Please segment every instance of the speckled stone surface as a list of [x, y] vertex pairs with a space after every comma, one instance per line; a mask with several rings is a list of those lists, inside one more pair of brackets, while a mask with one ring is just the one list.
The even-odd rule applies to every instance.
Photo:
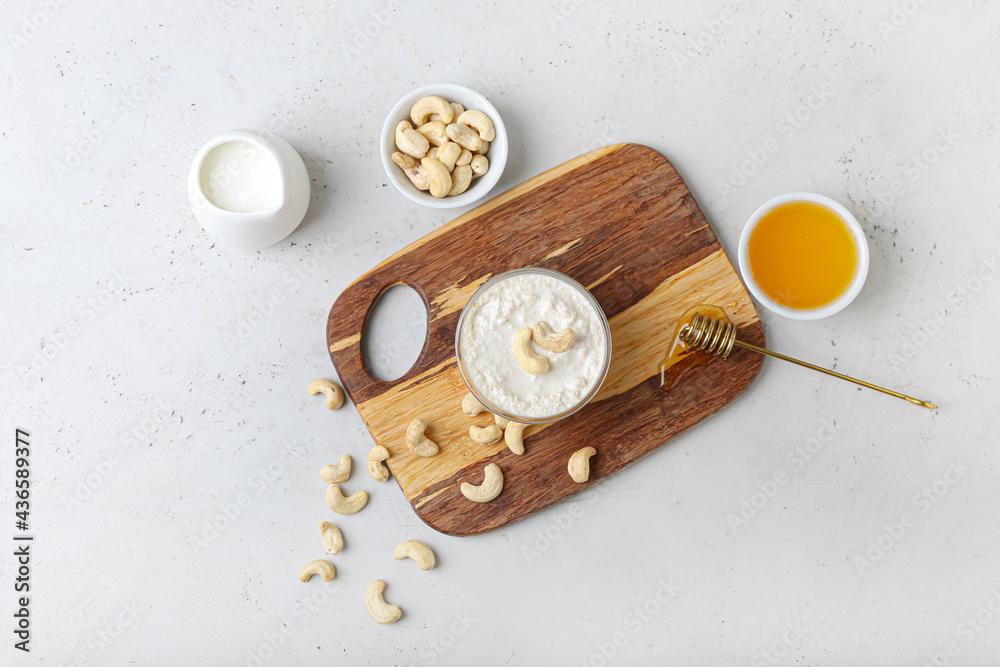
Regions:
[[[858, 665], [991, 664], [1000, 658], [997, 406], [1000, 179], [1000, 6], [980, 0], [883, 2], [552, 2], [485, 5], [404, 2], [104, 1], [15, 0], [0, 7], [0, 425], [0, 663], [13, 665], [642, 664]], [[503, 531], [467, 540], [438, 535], [420, 523], [393, 484], [377, 485], [363, 471], [370, 438], [351, 406], [331, 414], [305, 389], [312, 379], [333, 374], [323, 339], [326, 312], [339, 292], [366, 269], [460, 213], [418, 208], [389, 185], [376, 149], [386, 111], [409, 90], [438, 80], [464, 84], [485, 94], [504, 116], [511, 155], [497, 193], [593, 147], [620, 141], [642, 142], [666, 154], [683, 174], [727, 251], [734, 253], [743, 223], [759, 204], [778, 193], [803, 190], [830, 195], [854, 211], [870, 239], [871, 267], [866, 288], [848, 310], [821, 322], [793, 322], [762, 312], [771, 348], [934, 401], [935, 413], [774, 360], [745, 396], [703, 425], [603, 484]], [[184, 186], [191, 158], [207, 138], [237, 127], [270, 127], [301, 152], [313, 182], [306, 221], [285, 241], [257, 253], [230, 249], [207, 237], [190, 215]], [[14, 649], [14, 429], [31, 433], [31, 654]], [[373, 366], [400, 372], [422, 334], [401, 297], [381, 315]], [[345, 490], [368, 489], [372, 500], [357, 516], [331, 516], [318, 470], [347, 452], [357, 470]], [[329, 518], [346, 538], [334, 583], [297, 582], [298, 569], [323, 553], [317, 524]], [[405, 614], [395, 626], [377, 626], [364, 612], [363, 591], [377, 577]], [[405, 538], [426, 541], [440, 564], [428, 573], [390, 555]]]

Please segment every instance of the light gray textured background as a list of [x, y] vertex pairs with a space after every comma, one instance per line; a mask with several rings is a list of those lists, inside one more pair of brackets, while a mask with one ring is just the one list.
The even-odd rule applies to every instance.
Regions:
[[[0, 7], [0, 287], [2, 294], [0, 493], [0, 663], [18, 665], [619, 664], [987, 664], [1000, 658], [1000, 588], [996, 432], [998, 194], [1000, 190], [1000, 6], [982, 0], [679, 2], [675, 1], [498, 3], [16, 0]], [[325, 315], [339, 291], [374, 264], [458, 214], [413, 206], [388, 184], [375, 148], [385, 113], [408, 90], [440, 80], [464, 84], [485, 94], [504, 115], [512, 152], [497, 193], [588, 149], [621, 140], [647, 143], [674, 161], [730, 254], [748, 215], [770, 196], [803, 189], [832, 196], [853, 210], [868, 233], [873, 261], [866, 289], [847, 311], [819, 323], [792, 322], [762, 313], [771, 347], [936, 401], [936, 413], [770, 360], [749, 393], [710, 421], [606, 482], [526, 521], [486, 536], [462, 539], [437, 535], [414, 516], [395, 485], [376, 486], [360, 469], [348, 485], [373, 493], [365, 511], [340, 521], [347, 542], [335, 584], [296, 581], [302, 563], [322, 555], [316, 523], [329, 517], [317, 469], [349, 452], [360, 464], [371, 440], [352, 407], [332, 414], [304, 390], [312, 379], [333, 374], [323, 340]], [[304, 156], [314, 195], [306, 221], [289, 239], [260, 253], [227, 249], [206, 236], [188, 212], [184, 178], [195, 151], [209, 137], [235, 127], [272, 127]], [[32, 432], [33, 638], [30, 656], [13, 649], [13, 433], [16, 426]], [[375, 626], [363, 610], [362, 591], [377, 577], [406, 614], [394, 627]], [[392, 329], [373, 350], [383, 367], [405, 368], [406, 308], [385, 314]], [[438, 552], [440, 566], [427, 574], [390, 558], [391, 548], [406, 537], [424, 540]]]

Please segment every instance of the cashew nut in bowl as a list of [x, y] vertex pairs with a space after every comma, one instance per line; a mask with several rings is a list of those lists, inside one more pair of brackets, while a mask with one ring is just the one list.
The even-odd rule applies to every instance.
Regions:
[[496, 134], [494, 126], [491, 120], [483, 112], [476, 110], [467, 110], [458, 117], [456, 122], [467, 126], [478, 131], [480, 138], [485, 141], [492, 141], [496, 138]]
[[331, 484], [326, 491], [325, 499], [328, 506], [333, 512], [343, 515], [349, 515], [357, 512], [364, 508], [368, 500], [368, 495], [365, 490], [360, 490], [346, 497], [343, 494], [338, 484]]
[[568, 471], [573, 480], [578, 483], [582, 483], [588, 481], [590, 473], [590, 458], [596, 454], [596, 449], [592, 447], [585, 447], [575, 452], [570, 458], [568, 465]]
[[440, 162], [444, 165], [450, 173], [454, 170], [456, 161], [463, 149], [457, 144], [453, 142], [447, 142], [439, 147], [436, 158]]
[[391, 605], [386, 602], [383, 597], [383, 592], [386, 585], [384, 581], [380, 580], [375, 580], [368, 587], [365, 594], [365, 603], [368, 613], [373, 620], [380, 624], [390, 624], [394, 623], [400, 619], [402, 615], [401, 609], [396, 605]]
[[499, 415], [494, 414], [495, 424], [502, 429], [506, 429], [510, 422], [510, 420]]
[[523, 433], [527, 425], [522, 423], [514, 422], [510, 422], [504, 430], [504, 439], [506, 444], [512, 453], [519, 455], [524, 454]]
[[554, 332], [549, 324], [545, 321], [535, 322], [533, 329], [533, 340], [537, 346], [546, 351], [560, 353], [564, 352], [571, 348], [575, 341], [575, 332], [570, 328], [566, 328], [558, 333]]
[[338, 385], [327, 379], [320, 378], [311, 382], [308, 388], [309, 394], [314, 395], [323, 393], [327, 395], [326, 408], [332, 411], [336, 410], [342, 406], [344, 402], [344, 395], [343, 391]]
[[403, 170], [408, 178], [418, 190], [425, 191], [429, 190], [429, 183], [426, 172], [419, 163], [415, 167]]
[[437, 198], [441, 198], [446, 197], [452, 186], [452, 181], [451, 176], [447, 168], [439, 161], [433, 158], [422, 158], [421, 164], [427, 175], [431, 195]]
[[[453, 119], [457, 117], [466, 111], [465, 107], [459, 103], [451, 102], [452, 107], [454, 112]], [[439, 118], [433, 118], [432, 116], [431, 120], [443, 120]]]
[[470, 436], [475, 443], [482, 445], [489, 445], [499, 440], [503, 434], [502, 429], [494, 423], [484, 428], [474, 425], [470, 427]]
[[463, 398], [462, 405], [463, 412], [471, 416], [476, 416], [486, 410], [485, 406], [470, 392]]
[[446, 126], [444, 122], [438, 121], [431, 121], [416, 128], [417, 132], [425, 136], [431, 145], [435, 146], [439, 146], [450, 142], [445, 131]]
[[452, 196], [460, 194], [467, 190], [472, 181], [472, 171], [470, 166], [466, 165], [457, 165], [452, 173], [452, 187], [448, 194]]
[[414, 130], [408, 121], [403, 120], [398, 123], [395, 132], [395, 142], [400, 151], [413, 157], [418, 159], [424, 157], [430, 145], [426, 137]]
[[381, 445], [377, 445], [368, 452], [368, 470], [370, 475], [375, 481], [384, 482], [388, 480], [389, 476], [389, 471], [384, 462], [390, 455], [388, 449]]
[[436, 146], [432, 146], [424, 157], [429, 158], [437, 159], [438, 152], [440, 148]]
[[462, 166], [469, 165], [473, 157], [473, 153], [467, 149], [463, 148], [458, 159], [456, 161], [456, 166]]
[[522, 369], [529, 373], [537, 375], [542, 374], [548, 371], [550, 367], [550, 363], [548, 358], [539, 355], [531, 348], [532, 334], [532, 328], [524, 328], [517, 333], [513, 342], [513, 349], [516, 361]]
[[338, 527], [329, 521], [322, 521], [319, 525], [321, 536], [325, 551], [330, 554], [336, 555], [343, 549], [344, 543], [342, 534]]
[[398, 151], [393, 153], [391, 157], [394, 162], [404, 170], [410, 169], [415, 167], [419, 164], [416, 159], [409, 155]]
[[352, 469], [352, 461], [351, 457], [347, 455], [342, 455], [340, 465], [336, 466], [329, 464], [323, 467], [320, 472], [321, 478], [329, 484], [341, 483], [349, 479]]
[[408, 426], [405, 437], [406, 443], [410, 450], [420, 456], [428, 457], [436, 455], [439, 450], [438, 445], [424, 435], [427, 425], [425, 421], [421, 419], [415, 419]]
[[489, 151], [491, 142], [487, 141], [482, 141], [480, 147], [472, 151], [475, 155], [485, 155]]
[[483, 141], [477, 133], [467, 126], [459, 123], [452, 123], [446, 126], [446, 133], [449, 138], [460, 146], [469, 150], [475, 152], [482, 147]]
[[410, 558], [416, 562], [420, 570], [425, 571], [432, 569], [436, 563], [435, 555], [431, 549], [421, 542], [413, 540], [408, 540], [401, 543], [394, 549], [393, 554], [394, 559], [399, 560]]
[[336, 576], [336, 570], [333, 564], [325, 560], [313, 560], [303, 567], [299, 575], [299, 580], [306, 583], [313, 575], [320, 574], [325, 582], [332, 581]]
[[470, 166], [476, 178], [485, 174], [489, 168], [489, 160], [483, 155], [476, 155], [471, 159]]
[[448, 101], [441, 97], [437, 96], [429, 96], [419, 99], [411, 108], [410, 113], [410, 117], [414, 124], [418, 126], [425, 124], [429, 121], [436, 122], [451, 123], [454, 119], [454, 109]]
[[468, 499], [475, 502], [483, 503], [491, 501], [501, 494], [503, 487], [503, 475], [499, 466], [494, 463], [489, 463], [484, 470], [484, 480], [482, 484], [477, 486], [464, 481], [460, 487], [461, 493]]

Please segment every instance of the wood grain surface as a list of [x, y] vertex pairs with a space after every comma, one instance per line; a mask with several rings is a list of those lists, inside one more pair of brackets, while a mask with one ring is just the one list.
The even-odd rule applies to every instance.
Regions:
[[[492, 530], [536, 512], [603, 479], [659, 447], [729, 403], [749, 386], [761, 368], [763, 357], [738, 348], [728, 360], [714, 360], [693, 370], [669, 394], [659, 390], [659, 363], [669, 345], [678, 319], [689, 307], [701, 303], [720, 305], [739, 328], [739, 339], [763, 346], [765, 336], [753, 303], [681, 177], [662, 155], [642, 145], [620, 144], [593, 151], [546, 172], [494, 198], [398, 252], [352, 283], [333, 304], [327, 322], [327, 343], [340, 379], [375, 441], [390, 450], [389, 469], [418, 516], [431, 527], [449, 535], [472, 535]], [[561, 271], [587, 286], [609, 317], [614, 352], [607, 380], [593, 402], [566, 420], [525, 430], [525, 454], [515, 456], [502, 443], [481, 447], [469, 438], [468, 426], [492, 424], [492, 415], [468, 416], [460, 408], [467, 390], [456, 364], [454, 342], [459, 313], [477, 287], [494, 274], [529, 265]], [[363, 364], [361, 339], [367, 314], [384, 291], [397, 284], [408, 284], [420, 294], [428, 310], [428, 337], [414, 366], [398, 380], [387, 382], [374, 379]], [[458, 490], [461, 482], [481, 483], [485, 464], [496, 462], [504, 472], [504, 490], [492, 503], [469, 502]], [[442, 447], [438, 456], [423, 458], [408, 451], [404, 436], [407, 424], [417, 417], [430, 423], [427, 435]], [[574, 483], [565, 469], [571, 452], [588, 445], [596, 447], [588, 483]]]

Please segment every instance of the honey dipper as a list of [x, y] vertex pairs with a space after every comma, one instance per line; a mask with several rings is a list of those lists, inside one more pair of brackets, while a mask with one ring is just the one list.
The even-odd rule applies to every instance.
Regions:
[[690, 322], [686, 322], [687, 317], [682, 318], [677, 334], [677, 338], [692, 349], [726, 359], [735, 345], [749, 350], [770, 356], [888, 394], [925, 408], [936, 409], [934, 404], [827, 369], [768, 350], [736, 339], [737, 327], [726, 318], [724, 312], [716, 307], [710, 307], [712, 312], [722, 313], [720, 317], [710, 317], [700, 312], [695, 312], [690, 318]]

